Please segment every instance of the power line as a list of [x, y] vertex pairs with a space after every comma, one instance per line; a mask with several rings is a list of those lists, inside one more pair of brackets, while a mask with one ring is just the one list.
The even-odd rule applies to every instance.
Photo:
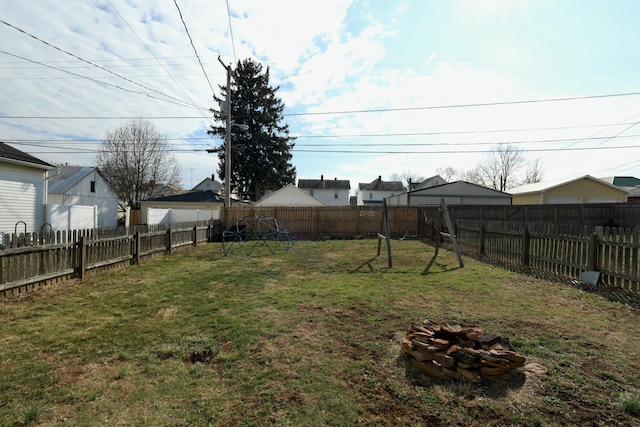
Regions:
[[0, 18], [0, 23], [10, 27], [58, 51], [84, 62], [118, 77], [135, 85], [159, 94], [185, 104], [187, 105], [191, 105], [201, 110], [202, 108], [194, 104], [190, 104], [184, 101], [149, 87], [141, 84], [101, 66], [65, 50], [46, 41], [41, 39], [36, 36], [9, 23], [1, 19]]
[[[414, 107], [386, 108], [376, 109], [346, 110], [327, 111], [321, 112], [291, 113], [286, 113], [282, 115], [288, 117], [297, 116], [331, 115], [365, 113], [373, 113], [394, 112], [457, 108], [479, 107], [509, 105], [528, 104], [534, 103], [557, 102], [594, 99], [599, 99], [632, 96], [639, 96], [640, 92], [630, 92], [628, 93], [607, 94], [599, 95], [591, 95], [571, 97], [555, 98], [537, 99], [483, 103], [456, 104]], [[36, 117], [14, 116], [6, 116], [3, 118], [48, 118], [53, 119], [66, 117]], [[104, 117], [104, 119], [108, 119], [112, 117]], [[81, 118], [79, 117], [70, 117], [73, 118]], [[202, 107], [196, 107], [202, 109]]]
[[[438, 141], [427, 143], [423, 142], [413, 143], [352, 143], [354, 142], [344, 143], [307, 144], [301, 145], [305, 147], [348, 146], [354, 147], [383, 146], [454, 146], [477, 145], [499, 145], [501, 142], [446, 142]], [[586, 141], [602, 141], [599, 146], [612, 139], [627, 138], [639, 138], [640, 135], [620, 135], [619, 133], [613, 136], [581, 138], [565, 138], [551, 139], [529, 140], [524, 140], [503, 142], [503, 144], [513, 145], [518, 144], [543, 144], [575, 141], [579, 142]], [[556, 150], [562, 150], [562, 147]], [[297, 143], [298, 147], [301, 144]]]
[[[299, 149], [295, 147], [291, 150], [295, 152], [318, 153], [353, 154], [471, 154], [486, 153], [488, 150], [431, 150], [409, 151], [370, 150], [359, 150], [355, 151], [351, 150], [315, 150]], [[606, 150], [640, 148], [640, 145], [635, 145], [631, 146], [596, 147], [576, 147], [568, 148], [564, 151]], [[520, 149], [512, 150], [515, 152], [536, 152], [557, 151], [557, 148], [538, 148], [536, 149]]]
[[[413, 150], [400, 151], [380, 150], [359, 150], [355, 151], [349, 150], [312, 150], [298, 149], [294, 147], [292, 151], [297, 152], [331, 154], [354, 154], [358, 155], [369, 154], [458, 154], [476, 154], [487, 153], [487, 150]], [[632, 146], [594, 147], [574, 147], [566, 149], [566, 151], [575, 151], [606, 150], [640, 148], [640, 145]], [[30, 154], [79, 154], [94, 153], [99, 150], [84, 150], [74, 149], [67, 151], [31, 151]], [[206, 148], [198, 149], [180, 149], [172, 148], [168, 151], [175, 152], [209, 152], [221, 149], [223, 148], [210, 149]], [[536, 152], [555, 151], [555, 148], [540, 148], [538, 149], [525, 149], [513, 150], [516, 152]], [[31, 145], [29, 144], [20, 144], [16, 143], [16, 145]]]
[[231, 19], [231, 15], [229, 3], [229, 0], [226, 0], [227, 12], [231, 42], [232, 46], [234, 61], [235, 62], [237, 62], [237, 58], [236, 53], [233, 31]]
[[[437, 132], [409, 133], [368, 134], [336, 135], [295, 135], [294, 137], [298, 139], [307, 139], [324, 138], [328, 139], [343, 138], [397, 137], [412, 136], [436, 136], [441, 135], [472, 134], [506, 132], [517, 132], [528, 131], [583, 128], [572, 126], [568, 127], [538, 128], [501, 130], [467, 131]], [[545, 143], [554, 143], [561, 142], [576, 141], [573, 145], [579, 142], [585, 141], [604, 140], [601, 144], [615, 138], [635, 138], [640, 137], [640, 134], [635, 135], [620, 135], [627, 130], [632, 126], [630, 126], [613, 136], [607, 136], [578, 138], [534, 139], [510, 141], [505, 143], [512, 144]], [[443, 141], [428, 143], [423, 142], [415, 143], [358, 143], [348, 142], [347, 145], [360, 147], [367, 146], [407, 146], [458, 145], [495, 145], [499, 143], [495, 142], [444, 142]], [[16, 139], [12, 141], [23, 142], [100, 142], [104, 139]], [[164, 138], [169, 141], [189, 141], [212, 140], [212, 137], [202, 137]], [[305, 144], [305, 142], [304, 147], [319, 146], [340, 146], [344, 143]], [[160, 119], [175, 118], [177, 117], [136, 117], [144, 119]], [[591, 125], [584, 128], [595, 126], [616, 126], [614, 125]], [[127, 119], [130, 117], [115, 117], [119, 119]], [[0, 119], [5, 118], [0, 115]]]
[[0, 116], [0, 119], [51, 119], [74, 120], [105, 120], [116, 119], [120, 120], [125, 119], [202, 119], [202, 116], [149, 116], [145, 117], [137, 116]]
[[[114, 10], [140, 42], [162, 68], [165, 72], [173, 81], [192, 104], [196, 104], [184, 88], [178, 82], [175, 78], [167, 69], [164, 65], [156, 56], [147, 45], [132, 28], [127, 21], [113, 5], [110, 0], [107, 0], [112, 9]], [[210, 119], [203, 114], [203, 118], [210, 120]], [[202, 108], [198, 110], [202, 112]]]
[[[514, 132], [557, 129], [557, 128], [535, 128], [532, 129], [490, 130], [480, 131], [426, 132], [422, 133], [396, 134], [392, 133], [386, 134], [331, 135], [296, 135], [295, 138], [300, 139], [304, 139], [325, 138], [329, 139], [342, 138], [369, 138], [373, 136], [378, 137], [419, 136], [432, 136], [458, 134], [472, 134], [502, 132]], [[609, 136], [578, 138], [566, 138], [510, 141], [505, 143], [512, 144], [543, 143], [549, 143], [575, 141], [580, 142], [594, 140], [604, 140], [603, 143], [614, 138], [633, 138], [640, 137], [640, 134], [636, 135], [619, 135], [630, 128], [626, 128], [623, 132], [619, 132], [615, 135]], [[498, 142], [443, 142], [421, 143], [358, 143], [348, 142], [347, 144], [351, 146], [419, 146], [442, 145], [496, 145]], [[105, 139], [15, 139], [12, 141], [21, 142], [100, 142]], [[213, 140], [211, 136], [205, 137], [188, 137], [164, 138], [169, 141], [188, 141]], [[344, 143], [336, 143], [308, 144], [304, 143], [304, 147], [319, 146], [340, 146]], [[144, 119], [154, 118], [159, 119], [164, 117], [137, 117]], [[610, 125], [593, 125], [596, 126], [612, 126]], [[119, 119], [126, 119], [129, 117], [122, 117]], [[577, 127], [566, 127], [572, 129]], [[0, 115], [0, 119], [5, 118]]]
[[541, 99], [510, 101], [506, 101], [482, 103], [457, 104], [433, 106], [411, 107], [372, 109], [350, 110], [319, 112], [295, 113], [288, 113], [282, 115], [284, 116], [300, 116], [323, 115], [351, 114], [364, 113], [396, 112], [405, 111], [411, 111], [437, 109], [460, 108], [511, 105], [551, 102], [571, 101], [578, 100], [594, 99], [629, 96], [639, 96], [640, 92], [632, 92], [628, 93], [624, 93], [600, 95], [594, 95], [570, 97]]
[[199, 55], [193, 42], [193, 40], [187, 26], [182, 14], [181, 10], [176, 0], [173, 1], [178, 11], [180, 18], [182, 22], [195, 54], [197, 58], [203, 73], [207, 81], [212, 92], [212, 95], [215, 96], [215, 92], [210, 81], [208, 76], [205, 70]]
[[[182, 101], [176, 102], [154, 96], [142, 91], [136, 91], [122, 87], [123, 86], [116, 85], [98, 80], [93, 78], [68, 71], [37, 61], [17, 55], [1, 50], [0, 53], [1, 53], [30, 62], [65, 73], [69, 74], [107, 86], [115, 88], [124, 91], [136, 94], [145, 95], [150, 98], [156, 99], [165, 102], [190, 108], [201, 109], [201, 107], [187, 104]], [[5, 116], [0, 118], [24, 118], [22, 119], [39, 118], [37, 117]]]

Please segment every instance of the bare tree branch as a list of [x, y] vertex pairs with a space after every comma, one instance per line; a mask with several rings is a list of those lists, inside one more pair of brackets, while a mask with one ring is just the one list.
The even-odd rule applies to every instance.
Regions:
[[160, 134], [149, 121], [141, 120], [133, 120], [107, 133], [105, 140], [96, 157], [96, 163], [106, 178], [117, 192], [124, 204], [132, 208], [139, 208], [139, 201], [154, 197], [158, 194], [158, 184], [179, 185], [181, 172], [180, 167], [168, 144], [165, 136]]

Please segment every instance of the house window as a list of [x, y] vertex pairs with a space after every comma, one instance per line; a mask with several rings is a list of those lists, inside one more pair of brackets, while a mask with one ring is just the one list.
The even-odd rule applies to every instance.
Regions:
[[314, 194], [313, 190], [310, 190], [309, 193], [312, 197]]
[[339, 199], [339, 194], [337, 190], [335, 193], [334, 191], [334, 199]]
[[371, 193], [369, 193], [369, 200], [372, 200], [373, 196], [373, 194]]
[[96, 191], [96, 183], [95, 181], [91, 181], [90, 184], [90, 192], [95, 193]]

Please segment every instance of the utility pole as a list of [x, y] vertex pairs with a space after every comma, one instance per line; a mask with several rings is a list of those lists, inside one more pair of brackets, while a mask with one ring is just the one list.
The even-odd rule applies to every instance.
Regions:
[[226, 124], [225, 147], [225, 200], [224, 202], [225, 208], [231, 207], [230, 203], [231, 185], [230, 186], [231, 178], [231, 86], [230, 88], [231, 80], [231, 67], [224, 64], [218, 55], [218, 60], [226, 70], [227, 74], [226, 111]]

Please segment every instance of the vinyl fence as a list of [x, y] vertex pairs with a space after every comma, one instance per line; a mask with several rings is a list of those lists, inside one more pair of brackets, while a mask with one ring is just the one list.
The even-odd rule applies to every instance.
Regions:
[[94, 205], [92, 206], [64, 205], [46, 205], [46, 219], [51, 230], [65, 230], [88, 229], [94, 229], [98, 227], [98, 207]]
[[172, 224], [168, 226], [158, 226], [106, 231], [94, 230], [84, 230], [43, 234], [34, 233], [28, 235], [12, 236], [12, 239], [5, 239], [5, 249], [0, 250], [0, 295], [10, 295], [24, 292], [47, 283], [74, 278], [84, 279], [89, 274], [103, 270], [141, 263], [168, 254], [181, 247], [192, 246], [211, 240], [220, 233], [220, 224], [212, 222], [196, 224]]
[[198, 209], [161, 208], [147, 208], [147, 220], [148, 224], [168, 224], [175, 223], [196, 222], [201, 221], [216, 220], [220, 219], [219, 209], [214, 210]]

